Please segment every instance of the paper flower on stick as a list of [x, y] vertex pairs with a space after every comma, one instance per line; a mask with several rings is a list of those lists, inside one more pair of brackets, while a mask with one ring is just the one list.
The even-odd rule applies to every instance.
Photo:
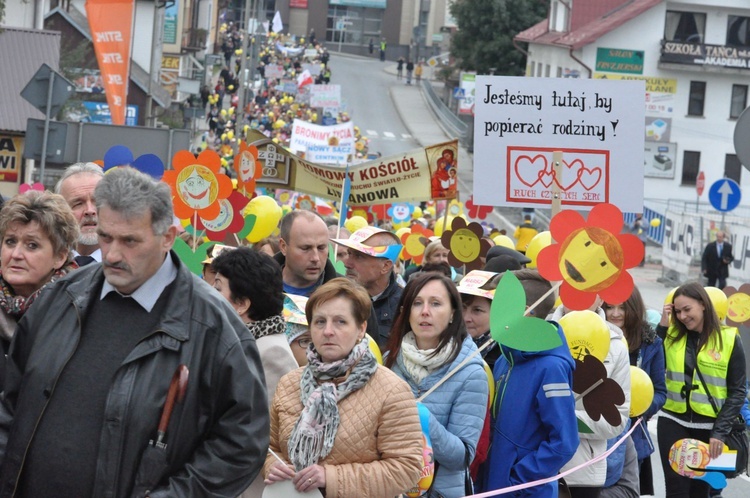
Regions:
[[626, 270], [639, 264], [645, 254], [642, 242], [634, 234], [620, 234], [624, 220], [619, 209], [612, 204], [599, 204], [592, 209], [586, 222], [576, 211], [564, 210], [551, 219], [550, 230], [553, 240], [562, 242], [552, 244], [542, 249], [537, 258], [537, 266], [541, 275], [551, 281], [563, 281], [560, 290], [560, 299], [570, 310], [587, 310], [594, 303], [597, 293], [605, 302], [620, 303], [628, 299], [634, 286], [632, 277]]
[[617, 382], [607, 377], [606, 369], [601, 361], [591, 355], [587, 355], [581, 360], [575, 359], [576, 366], [573, 377], [573, 391], [582, 397], [585, 411], [595, 422], [603, 417], [610, 425], [617, 426], [621, 423], [621, 416], [616, 406], [625, 403], [625, 396], [623, 390]]
[[233, 190], [231, 180], [227, 175], [219, 174], [220, 164], [220, 158], [216, 152], [209, 150], [204, 151], [196, 158], [190, 151], [182, 150], [176, 153], [171, 161], [174, 169], [164, 173], [163, 181], [171, 186], [174, 199], [174, 211], [176, 216], [181, 219], [191, 218], [195, 215], [204, 219], [213, 220], [219, 216], [221, 209], [220, 200], [227, 199]]
[[526, 296], [522, 285], [518, 279], [513, 273], [508, 271], [502, 277], [498, 283], [491, 306], [490, 315], [490, 329], [492, 338], [500, 344], [520, 351], [535, 352], [552, 349], [562, 345], [562, 340], [556, 326], [540, 318], [524, 315], [526, 307]]
[[489, 206], [475, 205], [473, 201], [473, 196], [466, 202], [465, 206], [468, 211], [468, 215], [470, 218], [483, 220], [493, 211], [493, 207]]
[[441, 238], [442, 245], [449, 249], [448, 261], [450, 265], [457, 268], [466, 265], [467, 272], [476, 269], [480, 269], [483, 265], [481, 258], [485, 257], [491, 246], [490, 242], [483, 238], [483, 229], [479, 223], [473, 222], [467, 225], [463, 218], [453, 218], [451, 225], [451, 229], [443, 232]]
[[403, 225], [404, 227], [411, 220], [411, 216], [414, 210], [414, 206], [409, 203], [396, 203], [398, 204], [393, 204], [387, 212], [392, 221], [392, 223], [395, 228], [399, 228]]
[[200, 217], [197, 219], [196, 228], [206, 231], [206, 237], [210, 240], [220, 242], [224, 240], [228, 234], [234, 233], [235, 234], [239, 233], [245, 225], [245, 220], [242, 215], [242, 211], [249, 202], [249, 199], [237, 191], [233, 191], [227, 199], [222, 199], [219, 201], [220, 207], [220, 213], [216, 218], [209, 220]]
[[294, 206], [298, 209], [312, 211], [315, 209], [315, 204], [311, 197], [307, 195], [301, 195], [297, 197], [297, 200]]
[[128, 147], [121, 145], [111, 146], [105, 154], [103, 160], [103, 170], [105, 173], [116, 167], [129, 166], [134, 168], [159, 180], [164, 176], [164, 165], [161, 159], [154, 154], [144, 154], [135, 159], [133, 154]]
[[747, 322], [750, 318], [750, 284], [746, 283], [741, 285], [738, 290], [731, 286], [724, 287], [724, 292], [728, 298], [728, 307], [726, 321], [728, 325], [738, 327]]
[[247, 145], [244, 141], [240, 141], [239, 145], [238, 152], [234, 159], [234, 168], [237, 173], [238, 183], [240, 186], [240, 190], [244, 190], [245, 195], [252, 195], [255, 189], [256, 181], [262, 176], [262, 163], [258, 161], [259, 152], [256, 146], [252, 145]]
[[423, 261], [425, 248], [429, 244], [430, 238], [435, 234], [430, 230], [425, 228], [419, 223], [413, 223], [411, 227], [410, 231], [401, 235], [401, 241], [404, 247], [403, 252], [404, 259], [411, 259], [415, 264], [420, 265]]

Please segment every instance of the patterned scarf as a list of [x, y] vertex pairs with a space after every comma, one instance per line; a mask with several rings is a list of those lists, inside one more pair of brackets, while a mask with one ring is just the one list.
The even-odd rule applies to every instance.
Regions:
[[[308, 350], [308, 365], [303, 372], [300, 382], [300, 398], [304, 408], [289, 438], [288, 449], [290, 460], [298, 471], [315, 464], [331, 452], [340, 421], [340, 417], [337, 403], [366, 384], [378, 368], [378, 364], [369, 349], [368, 340], [365, 338], [357, 343], [347, 357], [341, 360], [324, 364], [312, 343]], [[350, 372], [343, 382], [337, 384], [334, 380], [347, 374]]]
[[449, 344], [436, 354], [434, 349], [421, 350], [417, 348], [416, 338], [413, 332], [409, 331], [403, 336], [400, 352], [405, 370], [418, 386], [428, 375], [442, 366], [447, 362], [450, 357], [452, 349], [452, 343]]
[[278, 334], [282, 334], [285, 332], [286, 324], [282, 315], [275, 315], [259, 321], [251, 322], [246, 324], [249, 330], [257, 341], [261, 337]]
[[17, 320], [21, 318], [46, 286], [61, 278], [77, 267], [73, 262], [69, 262], [60, 269], [55, 271], [49, 280], [37, 290], [27, 297], [18, 296], [9, 284], [4, 280], [0, 273], [0, 289], [3, 293], [0, 297], [0, 309]]

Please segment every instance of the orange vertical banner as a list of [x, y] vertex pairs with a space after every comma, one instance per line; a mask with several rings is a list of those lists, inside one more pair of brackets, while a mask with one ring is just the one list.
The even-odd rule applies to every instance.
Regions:
[[135, 0], [87, 0], [85, 6], [97, 59], [113, 124], [124, 125], [126, 112], [130, 63], [131, 41]]

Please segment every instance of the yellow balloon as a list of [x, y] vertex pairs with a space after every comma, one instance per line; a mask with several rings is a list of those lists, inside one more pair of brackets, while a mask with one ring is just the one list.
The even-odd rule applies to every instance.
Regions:
[[[442, 216], [436, 220], [433, 231], [436, 236], [442, 236], [445, 229], [444, 223], [446, 222], [446, 217]], [[449, 230], [452, 225], [453, 217], [449, 215], [447, 218], [447, 226]]]
[[671, 289], [666, 296], [664, 302], [664, 304], [670, 304], [672, 303], [674, 294], [678, 287], [675, 287]]
[[270, 236], [276, 229], [282, 216], [282, 210], [274, 198], [264, 195], [253, 198], [249, 203], [245, 209], [245, 216], [252, 215], [256, 217], [254, 226], [246, 238], [250, 243], [255, 243], [266, 237]]
[[588, 310], [569, 312], [559, 320], [559, 324], [562, 328], [572, 355], [574, 359], [582, 360], [585, 355], [592, 355], [603, 362], [609, 350], [610, 341], [609, 328], [603, 319], [595, 312]]
[[492, 372], [488, 364], [483, 360], [483, 366], [488, 379], [489, 389], [489, 404], [491, 407], [494, 401], [495, 391], [495, 386], [494, 377]]
[[712, 303], [720, 321], [723, 322], [727, 316], [728, 308], [728, 299], [726, 295], [723, 291], [716, 287], [710, 287], [706, 286], [705, 289]]
[[345, 221], [344, 226], [348, 229], [351, 234], [358, 230], [369, 225], [366, 219], [360, 216], [353, 216]]
[[371, 352], [375, 358], [378, 364], [383, 365], [382, 355], [379, 346], [369, 334], [365, 334], [368, 340], [368, 345]]
[[423, 216], [423, 212], [421, 207], [419, 206], [415, 206], [414, 210], [412, 213], [412, 219], [416, 219], [421, 217]]
[[650, 226], [655, 227], [659, 227], [661, 223], [661, 222], [660, 218], [654, 218], [650, 220]]
[[653, 383], [648, 374], [643, 370], [635, 366], [630, 366], [631, 380], [631, 388], [630, 417], [636, 417], [642, 415], [650, 406], [653, 400], [654, 394], [654, 390]]
[[515, 250], [515, 245], [512, 239], [506, 235], [501, 234], [494, 237], [493, 240], [497, 246], [501, 246]]
[[536, 259], [540, 251], [545, 247], [549, 246], [552, 242], [551, 233], [548, 231], [543, 231], [534, 236], [527, 246], [526, 255], [532, 261], [526, 264], [526, 268], [536, 268], [537, 264]]
[[230, 130], [226, 132], [227, 139], [228, 138], [230, 140], [234, 138], [234, 131]]
[[226, 116], [227, 114], [227, 110], [225, 109], [221, 109], [220, 114], [222, 116]]

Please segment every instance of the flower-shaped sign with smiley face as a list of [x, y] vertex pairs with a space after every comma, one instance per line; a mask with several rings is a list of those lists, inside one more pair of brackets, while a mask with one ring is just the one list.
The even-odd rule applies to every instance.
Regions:
[[612, 204], [599, 204], [592, 209], [586, 222], [578, 212], [567, 210], [561, 211], [551, 220], [550, 231], [553, 239], [560, 242], [552, 244], [542, 249], [537, 258], [537, 266], [541, 275], [551, 281], [561, 281], [560, 298], [570, 310], [587, 310], [594, 302], [598, 294], [605, 302], [620, 303], [628, 299], [634, 287], [632, 276], [625, 270], [637, 266], [644, 256], [643, 243], [634, 234], [620, 234], [623, 224], [622, 212]]
[[404, 246], [403, 255], [405, 259], [411, 259], [414, 264], [418, 265], [422, 264], [426, 247], [430, 242], [430, 237], [434, 236], [434, 232], [417, 223], [413, 223], [409, 232], [405, 233], [401, 236], [401, 241]]
[[731, 286], [724, 287], [724, 292], [727, 296], [728, 300], [728, 307], [726, 319], [727, 325], [738, 327], [750, 320], [750, 284], [744, 283], [737, 289]]
[[174, 211], [176, 216], [181, 219], [187, 219], [199, 216], [205, 219], [213, 220], [219, 216], [221, 209], [220, 200], [228, 198], [234, 189], [231, 180], [228, 176], [219, 173], [221, 162], [220, 158], [216, 152], [208, 150], [204, 151], [196, 158], [190, 151], [181, 150], [174, 155], [172, 161], [173, 170], [165, 172], [162, 180], [171, 187], [174, 198]]
[[229, 233], [238, 234], [245, 227], [245, 220], [242, 215], [242, 211], [250, 201], [247, 197], [234, 190], [227, 199], [220, 199], [220, 214], [215, 218], [210, 220], [199, 217], [196, 224], [199, 230], [206, 230], [206, 237], [212, 241], [223, 241]]
[[250, 195], [254, 192], [256, 181], [262, 176], [262, 165], [258, 160], [259, 151], [253, 144], [248, 146], [245, 142], [240, 141], [237, 154], [234, 159], [234, 168], [237, 173], [239, 189], [246, 195]]
[[465, 264], [467, 271], [479, 269], [484, 265], [481, 258], [485, 257], [491, 245], [487, 240], [483, 239], [483, 228], [479, 223], [473, 222], [467, 225], [465, 219], [457, 217], [452, 220], [451, 229], [443, 232], [441, 238], [442, 245], [449, 249], [448, 263], [455, 268], [459, 268]]
[[388, 209], [387, 213], [391, 218], [393, 227], [397, 229], [404, 227], [409, 226], [412, 214], [414, 211], [414, 205], [407, 203], [398, 203], [393, 205]]

